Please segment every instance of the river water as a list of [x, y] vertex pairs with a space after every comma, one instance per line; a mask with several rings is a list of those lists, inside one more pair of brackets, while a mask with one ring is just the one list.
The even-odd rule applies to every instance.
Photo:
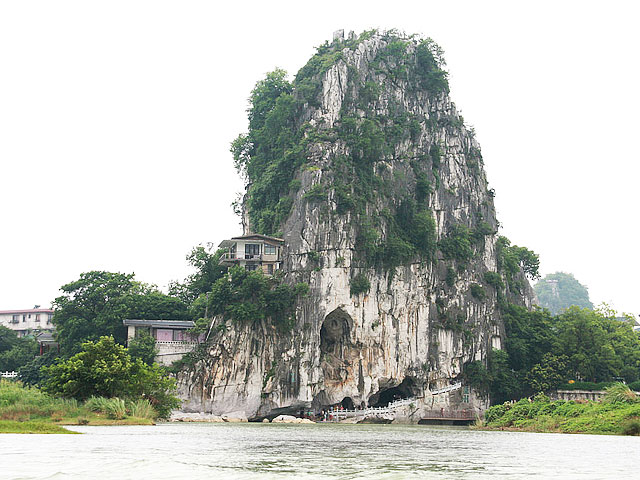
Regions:
[[343, 478], [348, 479], [457, 478], [514, 478], [605, 479], [640, 478], [640, 437], [546, 434], [474, 431], [464, 427], [322, 424], [310, 425], [260, 424], [211, 424], [176, 423], [150, 426], [69, 427], [85, 435], [0, 435], [0, 479], [184, 479]]

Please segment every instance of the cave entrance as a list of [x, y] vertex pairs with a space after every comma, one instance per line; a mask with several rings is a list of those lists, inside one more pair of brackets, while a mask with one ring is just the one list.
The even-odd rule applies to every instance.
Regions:
[[369, 406], [374, 407], [385, 407], [390, 403], [397, 400], [410, 398], [414, 396], [417, 390], [415, 381], [411, 377], [407, 377], [398, 385], [391, 388], [381, 390], [369, 398]]
[[321, 341], [320, 346], [321, 353], [331, 353], [336, 355], [340, 355], [340, 347], [349, 343], [349, 335], [353, 322], [352, 318], [341, 308], [337, 308], [328, 314], [324, 320], [320, 332]]
[[355, 409], [355, 405], [351, 397], [345, 397], [340, 403], [341, 406], [346, 410], [353, 410]]

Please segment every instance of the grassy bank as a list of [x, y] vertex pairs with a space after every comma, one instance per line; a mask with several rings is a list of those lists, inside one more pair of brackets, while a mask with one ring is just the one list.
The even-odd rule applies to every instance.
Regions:
[[53, 423], [45, 421], [30, 421], [22, 422], [18, 421], [0, 420], [0, 433], [29, 434], [74, 434], [78, 432], [73, 432]]
[[[523, 399], [515, 403], [507, 403], [491, 407], [485, 414], [485, 421], [477, 427], [493, 430], [511, 430], [535, 432], [576, 433], [630, 435], [640, 435], [640, 401], [630, 392], [626, 392], [622, 389], [614, 386], [603, 402], [550, 401], [548, 397], [541, 395], [536, 396], [533, 400]], [[617, 388], [617, 394], [613, 393]]]
[[0, 433], [71, 433], [60, 425], [151, 425], [157, 414], [147, 400], [142, 399], [135, 402], [129, 402], [116, 398], [93, 397], [83, 403], [70, 399], [55, 398], [42, 392], [36, 388], [25, 387], [19, 382], [3, 380], [0, 383]]

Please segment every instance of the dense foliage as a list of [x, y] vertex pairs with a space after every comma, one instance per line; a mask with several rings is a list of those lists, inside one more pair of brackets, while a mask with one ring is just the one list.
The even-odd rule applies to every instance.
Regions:
[[169, 289], [169, 295], [180, 298], [186, 305], [191, 305], [199, 298], [211, 291], [213, 284], [227, 272], [227, 267], [220, 265], [220, 258], [224, 252], [224, 249], [214, 250], [212, 244], [208, 244], [206, 247], [201, 245], [194, 247], [186, 258], [189, 265], [196, 270], [182, 282], [171, 282]]
[[220, 315], [223, 319], [239, 323], [258, 323], [267, 319], [282, 330], [289, 330], [293, 327], [295, 319], [295, 306], [297, 298], [308, 293], [308, 283], [299, 283], [292, 287], [273, 277], [266, 276], [260, 271], [248, 271], [241, 267], [232, 267], [223, 277], [217, 280], [213, 286], [209, 299], [209, 311], [211, 315]]
[[117, 342], [124, 344], [126, 337], [126, 329], [121, 321], [128, 318], [143, 319], [165, 319], [182, 320], [188, 317], [187, 306], [178, 298], [166, 295], [152, 287], [135, 281], [133, 274], [125, 274], [100, 271], [93, 271], [81, 274], [80, 279], [60, 287], [64, 294], [55, 299], [53, 323], [55, 324], [62, 354], [69, 355], [78, 352], [83, 342], [97, 339], [102, 336], [113, 336]]
[[589, 299], [588, 290], [570, 273], [557, 272], [557, 273], [547, 275], [536, 283], [533, 287], [541, 307], [548, 309], [554, 315], [571, 306], [593, 309], [593, 305]]
[[473, 362], [465, 367], [465, 373], [478, 390], [490, 395], [494, 403], [521, 398], [538, 392], [551, 390], [569, 381], [610, 382], [621, 379], [629, 383], [637, 381], [640, 377], [640, 336], [634, 332], [630, 323], [618, 321], [612, 311], [595, 311], [573, 307], [554, 317], [546, 310], [529, 311], [522, 307], [507, 304], [502, 312], [506, 330], [505, 350], [494, 350], [490, 355], [486, 366], [480, 362]]
[[619, 384], [610, 388], [604, 401], [598, 402], [551, 401], [543, 395], [537, 395], [533, 400], [523, 399], [515, 403], [509, 402], [491, 407], [485, 412], [486, 426], [496, 428], [513, 428], [530, 431], [544, 432], [615, 434], [640, 435], [640, 403], [636, 397], [626, 386]]
[[161, 416], [168, 416], [171, 409], [180, 405], [175, 395], [175, 380], [168, 377], [162, 368], [156, 364], [149, 366], [139, 359], [133, 360], [125, 348], [115, 342], [114, 338], [104, 336], [95, 342], [85, 342], [82, 346], [82, 351], [66, 360], [42, 369], [49, 376], [43, 390], [53, 395], [80, 400], [85, 400], [93, 396], [101, 396], [109, 398], [117, 397], [126, 399], [147, 398]]
[[0, 326], [0, 371], [17, 371], [19, 368], [33, 360], [38, 352], [38, 346], [36, 340], [30, 336], [19, 338], [14, 331], [4, 326]]

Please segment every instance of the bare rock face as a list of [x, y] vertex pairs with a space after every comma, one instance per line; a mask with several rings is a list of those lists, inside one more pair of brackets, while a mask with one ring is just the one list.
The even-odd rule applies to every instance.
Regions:
[[[206, 358], [178, 377], [185, 410], [206, 411], [217, 415], [243, 410], [250, 419], [341, 404], [347, 408], [386, 404], [398, 398], [416, 398], [415, 404], [396, 418], [415, 423], [431, 411], [460, 410], [479, 412], [485, 408], [485, 401], [466, 385], [445, 393], [436, 393], [462, 377], [465, 362], [485, 360], [491, 348], [501, 348], [504, 334], [498, 304], [501, 297], [530, 307], [532, 292], [521, 271], [515, 277], [520, 291], [488, 284], [487, 273], [499, 274], [500, 260], [493, 196], [483, 171], [480, 147], [451, 102], [439, 50], [431, 42], [379, 32], [345, 42], [338, 37], [324, 55], [333, 55], [334, 63], [311, 76], [318, 92], [297, 111], [298, 127], [306, 129], [305, 163], [294, 172], [300, 187], [292, 196], [292, 208], [282, 227], [286, 253], [284, 267], [286, 283], [307, 282], [311, 292], [298, 303], [294, 330], [285, 334], [268, 324], [237, 326], [213, 336]], [[365, 281], [361, 289], [353, 289], [356, 277]], [[420, 222], [426, 223], [417, 233], [411, 229]]]

